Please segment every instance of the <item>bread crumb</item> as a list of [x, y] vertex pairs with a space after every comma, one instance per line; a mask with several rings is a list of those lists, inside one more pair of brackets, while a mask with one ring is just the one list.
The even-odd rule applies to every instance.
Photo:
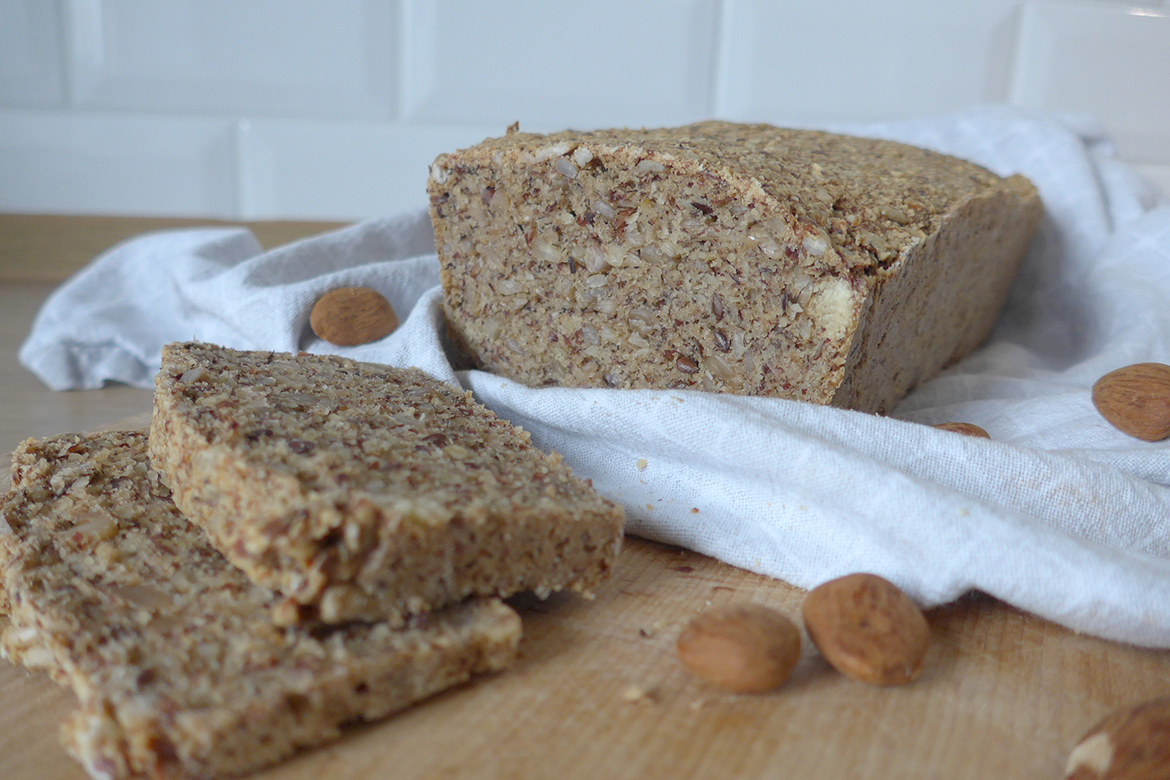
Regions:
[[653, 688], [649, 688], [638, 685], [631, 685], [624, 690], [622, 694], [623, 701], [632, 703], [646, 701], [655, 702], [657, 699], [656, 692]]

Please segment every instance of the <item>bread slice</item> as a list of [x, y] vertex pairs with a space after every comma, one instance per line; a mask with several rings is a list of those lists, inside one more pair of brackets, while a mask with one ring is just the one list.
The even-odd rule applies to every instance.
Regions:
[[470, 394], [450, 388], [418, 371], [356, 362], [337, 357], [237, 351], [190, 342], [166, 346], [159, 374], [150, 439], [151, 458], [173, 491], [176, 505], [255, 581], [282, 593], [290, 600], [281, 621], [313, 620], [396, 619], [473, 595], [506, 595], [528, 589], [542, 594], [567, 588], [588, 592], [607, 577], [619, 552], [623, 511], [572, 474], [557, 454], [547, 455], [531, 444], [528, 435], [475, 402]]
[[681, 388], [786, 398], [879, 412], [887, 411], [912, 387], [968, 353], [988, 336], [1043, 211], [1036, 189], [1022, 175], [1002, 178], [971, 163], [902, 144], [819, 132], [711, 121], [674, 129], [571, 132], [543, 135], [514, 132], [438, 158], [431, 167], [428, 188], [451, 336], [478, 366], [527, 384], [627, 388]]
[[14, 456], [14, 486], [0, 505], [7, 528], [0, 535], [0, 568], [7, 619], [0, 645], [7, 658], [46, 671], [77, 694], [81, 704], [62, 729], [66, 746], [94, 778], [208, 778], [246, 772], [338, 736], [341, 725], [354, 719], [376, 719], [481, 673], [507, 668], [514, 660], [520, 633], [519, 616], [503, 603], [492, 599], [471, 600], [397, 629], [383, 623], [353, 623], [328, 629], [279, 628], [270, 621], [273, 594], [249, 581], [177, 512], [165, 487], [149, 467], [144, 433], [122, 432], [25, 442]]

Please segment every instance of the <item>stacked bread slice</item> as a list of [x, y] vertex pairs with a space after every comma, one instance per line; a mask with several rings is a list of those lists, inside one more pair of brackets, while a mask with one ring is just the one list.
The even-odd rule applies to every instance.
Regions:
[[469, 393], [455, 390], [414, 369], [400, 369], [325, 356], [235, 352], [198, 343], [168, 346], [158, 378], [150, 443], [152, 460], [172, 489], [176, 504], [252, 579], [289, 599], [281, 622], [397, 619], [473, 595], [506, 595], [527, 589], [542, 594], [567, 588], [588, 592], [608, 575], [620, 545], [622, 512], [569, 470], [557, 455], [545, 454], [531, 444], [528, 435], [475, 402]]
[[0, 648], [13, 661], [45, 670], [79, 697], [79, 707], [62, 728], [65, 745], [93, 777], [215, 777], [248, 772], [335, 737], [344, 722], [381, 717], [476, 675], [508, 668], [516, 658], [521, 619], [499, 598], [521, 590], [592, 589], [611, 569], [620, 544], [622, 513], [564, 467], [467, 396], [413, 371], [326, 357], [237, 352], [200, 343], [168, 346], [160, 373], [152, 431], [62, 436], [24, 443], [13, 458], [13, 486], [0, 505], [0, 613], [6, 613]]

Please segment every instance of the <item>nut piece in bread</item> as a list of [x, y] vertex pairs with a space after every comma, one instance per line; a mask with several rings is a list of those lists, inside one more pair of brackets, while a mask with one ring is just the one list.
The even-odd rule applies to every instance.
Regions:
[[435, 159], [428, 184], [449, 327], [455, 342], [481, 367], [532, 386], [683, 388], [794, 399], [877, 412], [889, 410], [910, 389], [976, 348], [990, 332], [1043, 210], [1035, 187], [1020, 175], [1004, 179], [972, 163], [903, 144], [824, 133], [712, 121], [679, 128], [533, 134], [514, 132]]

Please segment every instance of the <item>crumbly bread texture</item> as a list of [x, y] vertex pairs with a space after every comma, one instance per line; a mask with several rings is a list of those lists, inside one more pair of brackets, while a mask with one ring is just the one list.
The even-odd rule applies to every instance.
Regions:
[[974, 349], [990, 331], [1042, 214], [1038, 192], [1024, 176], [1000, 177], [971, 163], [903, 144], [824, 133], [712, 121], [679, 128], [528, 134], [515, 131], [452, 154], [440, 155], [431, 167], [428, 186], [449, 327], [454, 340], [478, 366], [527, 384], [627, 388], [690, 388], [747, 395], [766, 395], [878, 412], [889, 410], [908, 390]]
[[573, 474], [557, 454], [545, 454], [529, 442], [529, 435], [461, 393], [415, 369], [394, 368], [327, 356], [235, 351], [201, 343], [167, 345], [158, 377], [149, 447], [153, 462], [173, 491], [176, 505], [255, 581], [282, 593], [289, 599], [277, 617], [281, 622], [397, 619], [473, 595], [506, 595], [529, 589], [541, 595], [567, 587], [588, 593], [609, 575], [620, 548], [623, 511]]
[[62, 727], [65, 745], [94, 778], [209, 778], [246, 772], [336, 737], [344, 722], [381, 717], [480, 673], [502, 669], [514, 662], [520, 633], [519, 616], [495, 599], [476, 599], [424, 617], [404, 629], [381, 623], [352, 623], [329, 629], [278, 628], [269, 619], [274, 595], [251, 582], [208, 543], [204, 534], [181, 517], [147, 458], [145, 433], [123, 432], [25, 442], [13, 457], [13, 489], [3, 498], [0, 531], [0, 570], [7, 616], [0, 642], [5, 657], [47, 672], [76, 693], [81, 705]]

